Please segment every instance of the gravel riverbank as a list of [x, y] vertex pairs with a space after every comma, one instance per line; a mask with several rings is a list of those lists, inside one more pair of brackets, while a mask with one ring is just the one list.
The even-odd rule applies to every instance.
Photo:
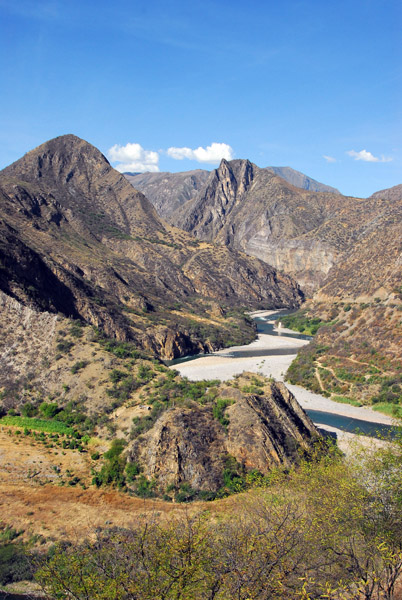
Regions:
[[[249, 345], [227, 348], [210, 355], [205, 355], [191, 361], [177, 364], [172, 367], [191, 380], [214, 379], [225, 381], [244, 371], [255, 372], [284, 382], [284, 376], [289, 366], [296, 356], [300, 348], [309, 342], [307, 340], [263, 334], [259, 334], [258, 338]], [[338, 403], [298, 386], [286, 384], [303, 408], [321, 411], [381, 424], [394, 424], [393, 419], [386, 415], [376, 412], [370, 407], [356, 407], [348, 404]], [[276, 314], [281, 311], [259, 311], [251, 314], [252, 317], [264, 317]], [[239, 352], [247, 355], [242, 357], [233, 357], [233, 354]], [[293, 333], [288, 329], [280, 328], [280, 333]]]

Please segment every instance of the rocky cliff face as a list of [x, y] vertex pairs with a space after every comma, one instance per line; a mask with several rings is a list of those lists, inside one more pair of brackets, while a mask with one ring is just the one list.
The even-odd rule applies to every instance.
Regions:
[[140, 464], [146, 477], [156, 480], [161, 489], [171, 486], [177, 488], [186, 483], [196, 490], [217, 492], [224, 484], [223, 475], [230, 457], [246, 470], [255, 469], [266, 475], [274, 466], [289, 467], [297, 458], [298, 451], [311, 449], [318, 434], [313, 424], [283, 384], [271, 383], [266, 385], [263, 395], [246, 394], [233, 387], [228, 386], [221, 391], [221, 396], [233, 403], [224, 411], [229, 423], [226, 427], [213, 416], [213, 407], [194, 404], [186, 408], [180, 406], [166, 410], [152, 428], [133, 443], [129, 451], [131, 460]]
[[[211, 300], [225, 304], [255, 307], [297, 306], [303, 297], [296, 283], [259, 261], [226, 249], [217, 253], [214, 246], [197, 242], [194, 238], [164, 223], [144, 195], [134, 189], [124, 177], [112, 168], [104, 156], [90, 144], [72, 135], [66, 135], [43, 144], [0, 173], [0, 289], [21, 302], [40, 310], [57, 311], [69, 317], [80, 318], [121, 340], [131, 339], [167, 358], [198, 349], [222, 344], [230, 332], [219, 320], [209, 319], [205, 310]], [[201, 312], [212, 335], [201, 333], [195, 336], [186, 325], [186, 319]], [[163, 325], [167, 331], [162, 335], [154, 335], [154, 325]]]

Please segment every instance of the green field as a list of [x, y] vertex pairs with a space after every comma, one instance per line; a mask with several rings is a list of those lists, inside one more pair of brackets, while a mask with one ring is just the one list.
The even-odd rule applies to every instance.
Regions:
[[73, 433], [73, 429], [58, 421], [49, 421], [41, 419], [17, 416], [5, 416], [0, 419], [0, 425], [27, 428], [31, 430], [42, 432], [55, 433], [68, 435]]

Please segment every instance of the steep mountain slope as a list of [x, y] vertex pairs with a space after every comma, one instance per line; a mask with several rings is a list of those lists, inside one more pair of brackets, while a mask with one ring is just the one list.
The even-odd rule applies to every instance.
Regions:
[[193, 170], [188, 172], [174, 173], [165, 172], [155, 173], [124, 173], [124, 175], [134, 188], [140, 191], [150, 200], [160, 216], [169, 222], [169, 215], [186, 202], [191, 199], [201, 190], [209, 176], [209, 171], [203, 170]]
[[177, 224], [200, 239], [211, 240], [228, 247], [238, 249], [257, 257], [290, 274], [297, 279], [303, 290], [310, 296], [327, 280], [331, 279], [330, 270], [341, 264], [358, 243], [372, 234], [375, 244], [376, 230], [387, 229], [394, 219], [398, 222], [399, 214], [394, 195], [389, 198], [376, 196], [366, 200], [342, 196], [338, 194], [313, 192], [295, 187], [266, 169], [259, 169], [248, 161], [236, 160], [231, 162], [223, 161], [218, 169], [212, 173], [205, 189], [193, 200], [188, 202], [175, 213]]
[[334, 225], [328, 233], [328, 225], [349, 206], [353, 208], [360, 201], [344, 197], [338, 193], [313, 192], [295, 187], [268, 169], [260, 169], [248, 161], [242, 160], [227, 161], [223, 160], [219, 168], [212, 172], [206, 186], [194, 200], [188, 202], [173, 215], [176, 224], [200, 239], [211, 240], [229, 247], [241, 250], [291, 274], [297, 279], [304, 290], [309, 294], [321, 284], [329, 270], [338, 260], [348, 242], [346, 231]]
[[[0, 245], [0, 290], [24, 303], [45, 310], [58, 311], [68, 316], [79, 317], [120, 339], [135, 339], [141, 345], [162, 356], [170, 357], [219, 346], [228, 338], [233, 338], [234, 326], [214, 304], [253, 306], [297, 306], [303, 296], [293, 281], [262, 262], [225, 249], [198, 242], [186, 234], [163, 223], [144, 195], [134, 189], [124, 177], [112, 168], [104, 156], [90, 144], [72, 135], [66, 135], [43, 144], [0, 173], [1, 230]], [[189, 326], [191, 314], [199, 314], [201, 321]]]
[[[94, 484], [126, 486], [135, 493], [169, 494], [171, 499], [186, 489], [196, 496], [201, 492], [224, 495], [234, 490], [226, 487], [228, 471], [246, 484], [246, 474], [254, 468], [266, 475], [275, 466], [289, 467], [298, 457], [300, 451], [309, 452], [318, 434], [311, 421], [284, 386], [251, 374], [245, 374], [226, 384], [215, 381], [191, 382], [138, 349], [135, 344], [108, 339], [88, 325], [44, 311], [39, 312], [0, 292], [0, 455], [0, 493], [10, 484], [33, 486], [46, 483], [76, 485], [79, 480], [84, 487]], [[109, 461], [109, 454], [99, 457], [116, 437], [124, 454], [117, 464]], [[25, 433], [14, 433], [21, 425]]]
[[392, 193], [387, 200], [382, 193], [379, 198], [370, 198], [364, 203], [365, 209], [359, 234], [342, 259], [329, 272], [323, 285], [304, 308], [301, 321], [321, 323], [314, 341], [303, 349], [289, 371], [290, 382], [298, 383], [330, 395], [346, 397], [355, 402], [375, 405], [391, 415], [402, 417], [402, 200], [398, 201]]
[[402, 184], [400, 184], [393, 187], [383, 190], [376, 192], [372, 194], [371, 198], [381, 198], [389, 200], [393, 200], [398, 201], [402, 200]]
[[[165, 172], [159, 173], [124, 173], [125, 177], [135, 188], [143, 193], [152, 203], [160, 216], [175, 226], [175, 212], [186, 202], [196, 197], [198, 193], [202, 193], [210, 176], [210, 172], [205, 170], [193, 170], [193, 171], [174, 173]], [[339, 193], [336, 189], [321, 183], [289, 167], [267, 167], [260, 170], [274, 173], [295, 186], [303, 189], [322, 192]]]
[[267, 167], [263, 170], [271, 171], [283, 179], [294, 186], [303, 189], [317, 192], [340, 193], [337, 189], [317, 181], [300, 172], [289, 167]]

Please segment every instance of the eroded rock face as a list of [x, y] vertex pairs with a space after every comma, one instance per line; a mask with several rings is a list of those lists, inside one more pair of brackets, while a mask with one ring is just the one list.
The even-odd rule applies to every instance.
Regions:
[[311, 421], [284, 384], [278, 383], [271, 383], [270, 395], [258, 396], [247, 396], [241, 399], [227, 409], [227, 413], [229, 420], [228, 433], [225, 447], [230, 455], [234, 456], [239, 463], [243, 464], [249, 469], [256, 469], [265, 474], [275, 466], [290, 466], [294, 461], [298, 449], [307, 450], [310, 446], [312, 437], [316, 434], [316, 430]]
[[209, 353], [214, 351], [214, 347], [208, 342], [203, 343], [192, 339], [191, 336], [184, 332], [178, 331], [164, 327], [156, 327], [149, 333], [145, 333], [141, 341], [141, 345], [146, 352], [147, 350], [150, 354], [162, 357], [166, 360], [171, 360], [189, 354]]
[[[175, 173], [166, 172], [124, 173], [124, 175], [134, 188], [142, 192], [152, 203], [160, 216], [170, 223], [175, 225], [174, 213], [179, 210], [182, 205], [196, 197], [198, 193], [204, 190], [210, 175], [209, 171], [197, 169], [191, 171]], [[306, 190], [322, 192], [339, 193], [336, 189], [321, 183], [304, 174], [289, 167], [267, 167], [259, 170], [268, 171], [274, 173], [295, 186]], [[237, 162], [249, 162], [240, 160]]]
[[183, 204], [195, 197], [197, 193], [204, 185], [209, 176], [209, 171], [199, 169], [190, 171], [178, 173], [161, 172], [157, 173], [124, 173], [124, 175], [134, 188], [143, 193], [152, 203], [160, 216], [170, 222], [170, 215]]
[[289, 466], [296, 460], [298, 451], [311, 449], [313, 442], [318, 436], [318, 432], [309, 418], [286, 387], [279, 383], [270, 383], [262, 396], [243, 393], [230, 386], [221, 395], [234, 402], [225, 411], [230, 423], [226, 429], [213, 415], [211, 404], [203, 406], [193, 403], [188, 407], [180, 406], [168, 409], [157, 421], [151, 430], [133, 442], [129, 452], [130, 459], [140, 464], [146, 477], [156, 479], [161, 489], [169, 485], [178, 487], [185, 482], [195, 490], [216, 491], [223, 485], [223, 474], [228, 456], [233, 457], [248, 470], [255, 469], [266, 475], [274, 466]]

